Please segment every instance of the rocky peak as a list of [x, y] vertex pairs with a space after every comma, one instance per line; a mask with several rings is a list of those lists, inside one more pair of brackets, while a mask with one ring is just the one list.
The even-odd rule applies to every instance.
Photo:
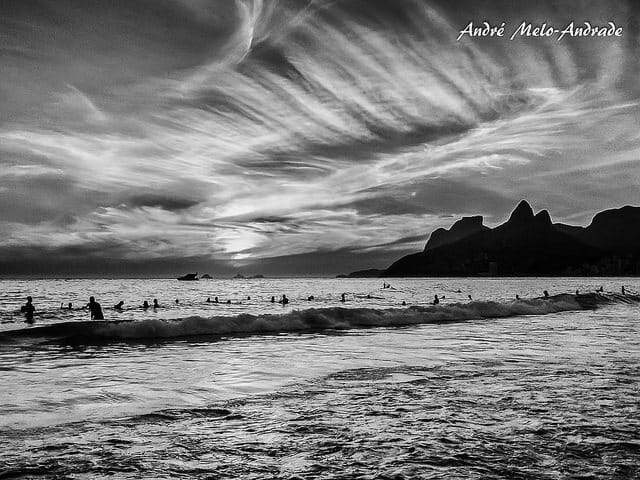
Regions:
[[483, 216], [472, 216], [470, 217], [464, 217], [453, 224], [449, 230], [439, 228], [432, 233], [425, 247], [425, 251], [447, 244], [452, 243], [473, 234], [488, 228], [483, 225]]
[[544, 225], [547, 226], [551, 226], [552, 222], [549, 214], [547, 210], [543, 210], [536, 214], [534, 218], [538, 224]]
[[522, 200], [517, 206], [512, 213], [507, 223], [510, 224], [522, 224], [530, 222], [534, 217], [533, 211], [530, 205], [526, 200]]

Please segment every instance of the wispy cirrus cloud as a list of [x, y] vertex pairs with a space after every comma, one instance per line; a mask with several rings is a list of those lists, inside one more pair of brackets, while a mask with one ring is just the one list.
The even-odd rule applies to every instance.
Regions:
[[514, 202], [525, 197], [565, 219], [583, 223], [593, 211], [626, 203], [639, 203], [638, 58], [637, 7], [630, 1], [588, 5], [593, 22], [614, 20], [626, 28], [622, 39], [567, 39], [561, 43], [539, 39], [467, 39], [456, 43], [457, 31], [471, 19], [566, 21], [576, 15], [575, 7], [541, 3], [534, 7], [461, 4], [454, 10], [443, 1], [263, 2], [259, 1], [207, 2], [201, 0], [96, 2], [57, 1], [3, 3], [0, 53], [4, 66], [0, 88], [1, 229], [0, 256], [16, 258], [16, 247], [28, 248], [30, 259], [59, 248], [89, 258], [104, 256], [144, 262], [164, 258], [208, 258], [220, 265], [270, 264], [292, 255], [308, 264], [315, 252], [320, 263], [331, 250], [376, 253], [386, 260], [390, 249], [419, 249], [428, 230], [451, 223], [451, 216], [482, 213], [493, 223], [504, 217]]

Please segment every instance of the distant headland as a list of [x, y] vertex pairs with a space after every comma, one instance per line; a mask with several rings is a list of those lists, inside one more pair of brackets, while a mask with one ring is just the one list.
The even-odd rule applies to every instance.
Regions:
[[423, 251], [400, 258], [385, 270], [365, 270], [352, 273], [344, 277], [484, 276], [591, 276], [640, 275], [640, 207], [627, 206], [598, 213], [587, 227], [572, 226], [560, 223], [553, 223], [548, 212], [543, 210], [535, 214], [528, 202], [522, 200], [505, 223], [494, 228], [483, 225], [483, 216], [464, 217], [456, 222], [448, 230], [440, 228], [432, 233]]

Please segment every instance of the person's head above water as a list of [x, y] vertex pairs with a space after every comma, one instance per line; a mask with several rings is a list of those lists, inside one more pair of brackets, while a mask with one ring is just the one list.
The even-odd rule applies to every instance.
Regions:
[[95, 302], [95, 298], [94, 296], [90, 296], [89, 301], [91, 303]]
[[28, 295], [27, 300], [28, 303], [32, 302], [32, 298], [33, 297], [29, 296]]

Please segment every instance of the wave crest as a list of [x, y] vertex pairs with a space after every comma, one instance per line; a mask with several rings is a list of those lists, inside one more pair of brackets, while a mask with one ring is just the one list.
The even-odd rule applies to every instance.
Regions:
[[327, 330], [343, 330], [361, 328], [409, 326], [423, 324], [458, 322], [477, 319], [504, 318], [525, 315], [542, 315], [567, 311], [592, 309], [608, 303], [640, 303], [640, 296], [630, 296], [593, 294], [577, 295], [562, 294], [548, 298], [522, 299], [509, 302], [479, 301], [434, 306], [382, 309], [337, 307], [300, 310], [279, 314], [224, 316], [203, 317], [193, 316], [175, 320], [147, 319], [140, 321], [94, 321], [68, 322], [47, 326], [16, 330], [0, 335], [0, 341], [14, 341], [20, 338], [39, 338], [52, 341], [73, 342], [92, 342], [133, 341], [201, 336], [213, 336], [218, 337], [285, 333]]

